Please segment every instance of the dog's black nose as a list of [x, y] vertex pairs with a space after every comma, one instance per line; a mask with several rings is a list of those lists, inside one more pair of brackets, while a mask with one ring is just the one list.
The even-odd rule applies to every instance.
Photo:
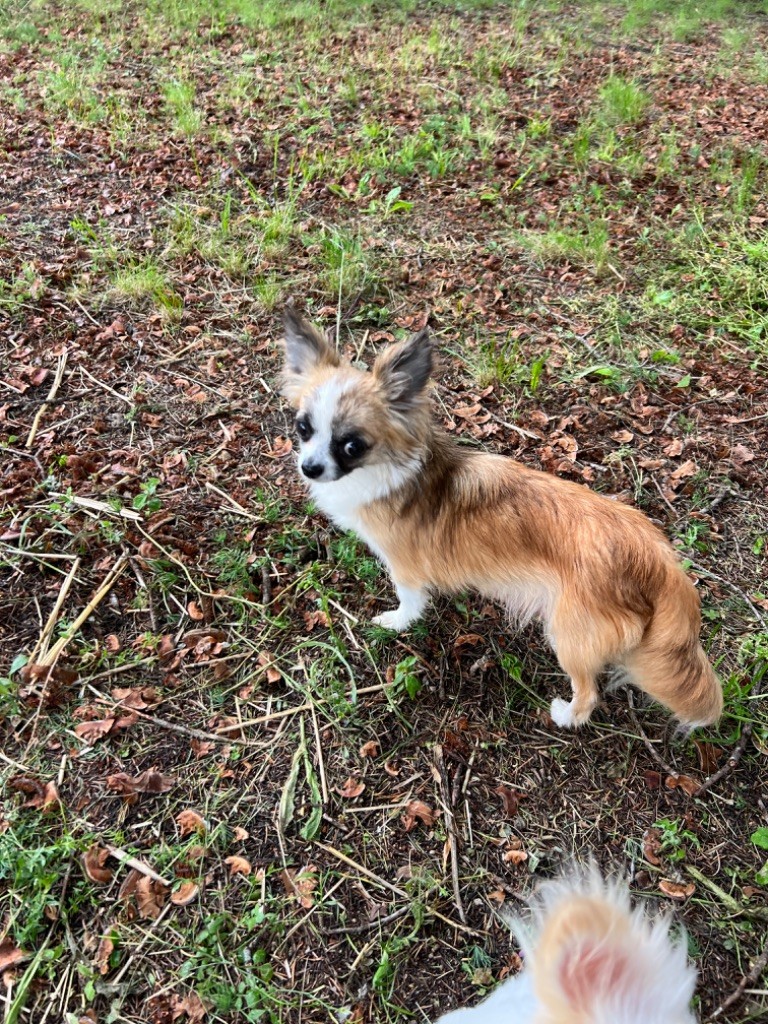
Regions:
[[301, 464], [302, 473], [307, 477], [311, 479], [317, 479], [324, 473], [324, 467], [323, 463], [307, 461]]

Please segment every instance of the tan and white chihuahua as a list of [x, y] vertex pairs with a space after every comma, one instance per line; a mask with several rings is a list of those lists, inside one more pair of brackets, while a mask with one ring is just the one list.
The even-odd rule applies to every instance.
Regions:
[[517, 622], [539, 619], [572, 685], [572, 700], [554, 699], [550, 712], [557, 726], [574, 727], [587, 722], [598, 700], [597, 674], [610, 665], [622, 668], [631, 682], [668, 707], [688, 728], [714, 723], [722, 711], [722, 688], [699, 642], [700, 604], [696, 590], [679, 565], [675, 551], [660, 531], [639, 511], [570, 482], [525, 467], [511, 459], [461, 447], [434, 425], [426, 389], [434, 359], [426, 329], [379, 354], [369, 374], [341, 358], [316, 328], [289, 306], [284, 313], [285, 359], [282, 391], [296, 411], [296, 428], [300, 440], [299, 467], [319, 508], [339, 527], [353, 530], [386, 565], [397, 591], [400, 606], [373, 619], [375, 623], [401, 632], [424, 613], [431, 591], [458, 592], [469, 588], [500, 602]]
[[502, 983], [487, 999], [474, 1007], [456, 1010], [441, 1017], [437, 1024], [695, 1024], [690, 1005], [696, 982], [696, 970], [688, 964], [684, 945], [670, 941], [668, 920], [659, 919], [652, 923], [641, 910], [631, 911], [627, 887], [619, 882], [605, 882], [593, 867], [588, 873], [544, 884], [535, 903], [532, 924], [515, 921], [511, 926], [521, 944], [525, 966], [520, 973]]

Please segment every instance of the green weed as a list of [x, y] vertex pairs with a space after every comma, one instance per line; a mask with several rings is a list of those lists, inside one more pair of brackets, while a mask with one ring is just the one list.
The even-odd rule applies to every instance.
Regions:
[[664, 248], [670, 251], [672, 260], [646, 289], [646, 300], [659, 311], [663, 311], [699, 335], [728, 334], [738, 338], [759, 353], [768, 353], [768, 232], [752, 233], [738, 227], [717, 231], [710, 229], [700, 217], [696, 217], [682, 230], [664, 239]]
[[176, 133], [189, 138], [199, 135], [203, 122], [203, 114], [195, 105], [195, 88], [193, 84], [179, 80], [173, 80], [166, 83], [163, 87], [163, 94], [167, 110], [171, 117], [173, 129]]
[[521, 250], [525, 251], [537, 262], [543, 264], [562, 261], [589, 268], [598, 276], [605, 273], [611, 261], [608, 226], [603, 219], [587, 219], [581, 229], [553, 227], [541, 232], [530, 230], [517, 233], [514, 237], [514, 242]]
[[677, 819], [662, 818], [654, 822], [653, 827], [660, 831], [660, 851], [670, 862], [678, 862], [683, 860], [687, 857], [689, 847], [697, 847], [701, 845], [697, 836], [685, 827], [684, 823]]
[[608, 127], [622, 127], [634, 125], [641, 120], [651, 100], [637, 82], [618, 75], [611, 75], [599, 90], [599, 107], [595, 115], [597, 122]]
[[136, 302], [150, 300], [159, 307], [168, 320], [176, 320], [181, 316], [183, 301], [173, 288], [169, 274], [154, 258], [147, 257], [115, 270], [112, 274], [107, 298], [113, 300], [130, 300]]

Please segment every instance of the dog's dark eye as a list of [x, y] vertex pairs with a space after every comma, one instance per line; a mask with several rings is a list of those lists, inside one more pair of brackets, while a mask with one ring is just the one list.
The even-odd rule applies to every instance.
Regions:
[[344, 442], [343, 449], [345, 455], [349, 458], [358, 458], [367, 450], [368, 446], [362, 438], [358, 437], [351, 437]]
[[305, 418], [298, 418], [296, 421], [296, 429], [299, 436], [304, 442], [312, 436], [313, 431], [310, 422]]

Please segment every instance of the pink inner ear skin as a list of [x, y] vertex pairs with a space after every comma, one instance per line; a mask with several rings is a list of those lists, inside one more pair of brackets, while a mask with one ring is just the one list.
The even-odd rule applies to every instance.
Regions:
[[623, 951], [614, 949], [602, 942], [597, 944], [582, 943], [568, 951], [562, 958], [558, 975], [563, 995], [574, 1011], [587, 1012], [600, 998], [610, 994], [628, 993], [632, 986], [632, 969], [630, 961]]

